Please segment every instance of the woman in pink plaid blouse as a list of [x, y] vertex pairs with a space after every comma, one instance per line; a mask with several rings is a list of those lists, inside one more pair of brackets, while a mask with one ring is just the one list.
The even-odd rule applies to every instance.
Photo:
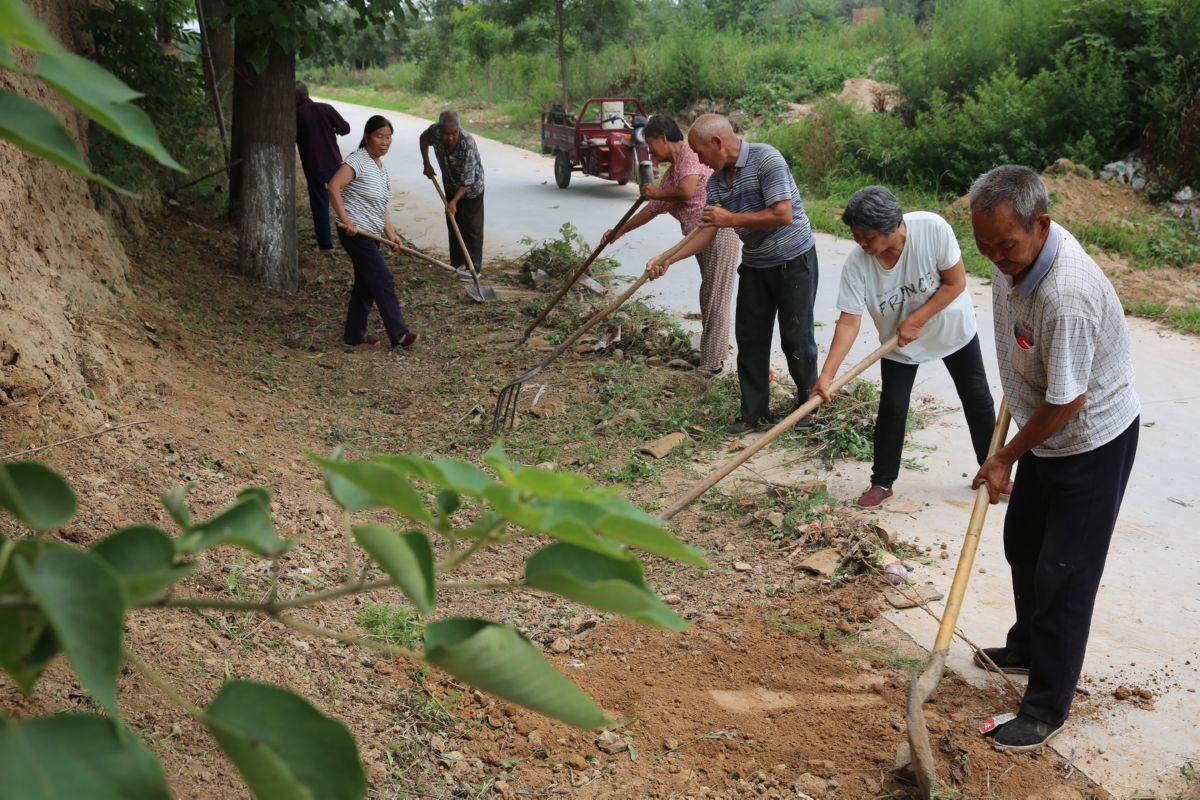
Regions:
[[[603, 237], [611, 243], [626, 233], [647, 223], [659, 214], [668, 213], [677, 219], [684, 235], [698, 226], [706, 201], [706, 185], [711, 169], [701, 163], [673, 119], [664, 115], [654, 115], [644, 129], [644, 135], [655, 162], [667, 162], [671, 164], [658, 186], [646, 185], [642, 187], [643, 196], [650, 200], [620, 230], [608, 230]], [[702, 325], [700, 369], [716, 374], [722, 371], [729, 346], [731, 317], [730, 305], [740, 250], [740, 241], [732, 228], [718, 229], [713, 242], [696, 256], [701, 272], [700, 302]]]

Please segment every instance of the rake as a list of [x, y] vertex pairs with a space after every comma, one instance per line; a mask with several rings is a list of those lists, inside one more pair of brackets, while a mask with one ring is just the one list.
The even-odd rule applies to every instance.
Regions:
[[[514, 425], [519, 397], [522, 386], [540, 373], [578, 340], [583, 335], [622, 306], [651, 276], [648, 269], [617, 298], [605, 308], [593, 316], [551, 352], [539, 365], [517, 377], [501, 389], [498, 397], [493, 419], [493, 434]], [[669, 257], [682, 248], [703, 229], [698, 225], [680, 241], [663, 255]]]
[[454, 216], [450, 213], [446, 196], [436, 178], [429, 177], [437, 191], [460, 248], [461, 252], [469, 267], [475, 293], [470, 296], [480, 302], [490, 302], [498, 300], [496, 293], [491, 287], [482, 286], [479, 277], [479, 273], [467, 249], [457, 222]]
[[[368, 238], [399, 252], [412, 256], [445, 270], [457, 276], [459, 272], [452, 266], [415, 249], [401, 244], [397, 244], [387, 239], [359, 230], [356, 235]], [[488, 302], [485, 294], [478, 289], [477, 285], [465, 287], [467, 294], [477, 302]], [[493, 294], [491, 299], [495, 299], [495, 292], [488, 287], [484, 287]], [[337, 227], [344, 229], [344, 225], [339, 222]]]
[[[516, 344], [516, 348], [526, 343], [534, 330], [538, 327], [548, 314], [562, 299], [574, 284], [585, 274], [599, 254], [611, 241], [602, 239], [589, 256], [571, 275], [560, 288], [557, 293], [525, 330], [521, 338]], [[639, 196], [612, 230], [619, 231], [639, 208], [644, 201], [645, 197]]]
[[[962, 548], [934, 645], [925, 670], [913, 678], [907, 700], [906, 712], [907, 732], [907, 756], [923, 800], [930, 800], [937, 787], [936, 766], [930, 742], [923, 706], [938, 686], [944, 671], [949, 649], [978, 547], [981, 532], [990, 502], [988, 486], [983, 483], [977, 490], [975, 501]], [[1010, 415], [1006, 400], [1002, 400], [988, 453], [990, 457], [1005, 443], [1010, 423]], [[904, 744], [896, 758], [898, 765], [905, 760]]]
[[[810, 398], [735, 456], [695, 485], [687, 494], [658, 517], [665, 521], [671, 519], [761, 450], [824, 403], [824, 399], [818, 395]], [[884, 356], [896, 348], [898, 344], [898, 338], [894, 336], [832, 382], [830, 390], [831, 394], [839, 392], [843, 387]]]

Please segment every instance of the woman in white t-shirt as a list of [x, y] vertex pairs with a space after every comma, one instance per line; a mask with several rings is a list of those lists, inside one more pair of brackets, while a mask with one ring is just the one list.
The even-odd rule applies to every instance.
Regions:
[[911, 392], [919, 364], [940, 358], [947, 367], [961, 400], [978, 463], [985, 461], [995, 419], [995, 410], [982, 359], [974, 311], [966, 286], [965, 270], [953, 229], [941, 216], [928, 212], [902, 213], [899, 201], [883, 186], [868, 186], [856, 192], [849, 200], [842, 216], [858, 246], [848, 256], [843, 269], [837, 305], [841, 312], [827, 358], [812, 393], [829, 401], [831, 383], [857, 336], [864, 311], [872, 317], [882, 343], [896, 334], [900, 346], [881, 360], [882, 388], [874, 435], [874, 461], [870, 487], [857, 501], [861, 507], [876, 507], [893, 494], [892, 485], [898, 477]]
[[357, 234], [362, 231], [385, 239], [394, 245], [402, 244], [391, 223], [388, 205], [390, 198], [389, 175], [381, 160], [391, 146], [393, 128], [386, 118], [376, 115], [368, 119], [359, 147], [347, 156], [328, 184], [330, 198], [340, 223], [338, 230], [339, 240], [353, 262], [354, 279], [344, 332], [344, 342], [349, 345], [378, 344], [379, 338], [367, 334], [367, 323], [372, 304], [378, 307], [392, 347], [410, 347], [418, 341], [419, 335], [411, 330], [405, 321], [396, 293], [393, 275], [376, 241]]

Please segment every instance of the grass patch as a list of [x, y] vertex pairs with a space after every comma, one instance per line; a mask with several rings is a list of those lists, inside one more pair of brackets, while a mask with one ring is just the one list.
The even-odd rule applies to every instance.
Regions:
[[1177, 268], [1200, 262], [1200, 238], [1188, 222], [1163, 215], [1156, 215], [1113, 222], [1099, 221], [1068, 223], [1070, 230], [1084, 246], [1127, 257], [1136, 269], [1171, 267]]
[[423, 638], [423, 623], [416, 612], [406, 607], [383, 603], [369, 603], [356, 614], [356, 622], [367, 632], [367, 637], [389, 645], [412, 649], [420, 645]]
[[1200, 335], [1200, 307], [1191, 306], [1169, 310], [1166, 303], [1150, 301], [1125, 301], [1123, 304], [1126, 315], [1154, 319], [1165, 323], [1174, 329], [1187, 333]]

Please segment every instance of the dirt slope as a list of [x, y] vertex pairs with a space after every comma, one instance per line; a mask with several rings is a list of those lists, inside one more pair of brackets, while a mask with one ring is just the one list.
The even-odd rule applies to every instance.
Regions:
[[[113, 308], [114, 298], [125, 293], [128, 262], [122, 247], [111, 234], [111, 224], [96, 211], [86, 181], [4, 142], [0, 144], [0, 271], [0, 408], [10, 406], [35, 426], [63, 411], [56, 424], [94, 424], [101, 419], [95, 408], [79, 401], [81, 388], [87, 386], [97, 393], [111, 392], [120, 369], [112, 351], [96, 331], [96, 322]], [[83, 119], [41, 83], [0, 71], [0, 86], [38, 100], [63, 119], [76, 143], [85, 141]], [[70, 45], [86, 3], [75, 0], [46, 1], [29, 3], [38, 16], [47, 19], [55, 35]], [[28, 54], [17, 54], [28, 65]]]

